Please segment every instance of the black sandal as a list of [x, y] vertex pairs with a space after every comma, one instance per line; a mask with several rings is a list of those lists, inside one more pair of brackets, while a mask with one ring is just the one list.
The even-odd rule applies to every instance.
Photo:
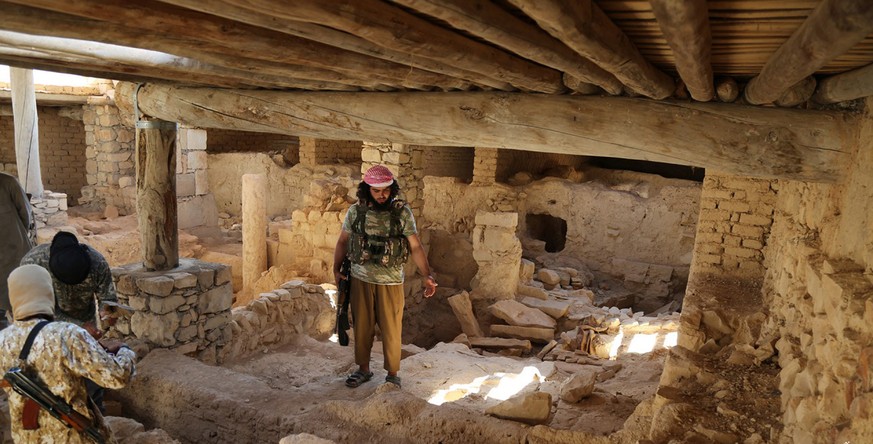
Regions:
[[345, 382], [346, 385], [351, 388], [355, 388], [370, 380], [373, 376], [372, 372], [365, 373], [360, 370], [358, 370], [353, 373], [349, 375]]
[[401, 379], [399, 376], [395, 375], [387, 375], [385, 379], [386, 383], [391, 383], [395, 385], [399, 388], [401, 387]]

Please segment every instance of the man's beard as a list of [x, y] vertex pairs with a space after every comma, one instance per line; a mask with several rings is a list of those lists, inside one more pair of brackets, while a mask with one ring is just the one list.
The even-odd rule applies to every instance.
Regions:
[[384, 203], [380, 203], [376, 200], [375, 199], [371, 199], [372, 205], [372, 209], [376, 210], [377, 211], [388, 211], [391, 209], [391, 205], [392, 199], [388, 198]]

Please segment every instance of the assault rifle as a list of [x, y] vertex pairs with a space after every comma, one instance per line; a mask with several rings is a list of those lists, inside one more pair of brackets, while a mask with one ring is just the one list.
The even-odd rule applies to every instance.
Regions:
[[336, 331], [340, 345], [345, 346], [349, 345], [349, 337], [347, 331], [350, 327], [349, 313], [348, 313], [350, 302], [350, 260], [347, 258], [343, 260], [340, 269], [340, 274], [346, 277], [338, 282], [337, 301], [337, 310]]
[[22, 372], [20, 368], [14, 367], [4, 374], [3, 379], [8, 382], [12, 389], [22, 396], [32, 400], [55, 418], [85, 435], [98, 444], [106, 444], [106, 439], [87, 417], [79, 413], [61, 398], [55, 395], [40, 384], [32, 380]]

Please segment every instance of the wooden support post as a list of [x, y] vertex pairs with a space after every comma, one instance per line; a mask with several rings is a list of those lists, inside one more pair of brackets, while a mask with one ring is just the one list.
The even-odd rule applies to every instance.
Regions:
[[142, 248], [143, 266], [150, 271], [162, 271], [177, 267], [179, 262], [178, 245], [178, 230], [175, 171], [176, 165], [175, 155], [176, 135], [176, 123], [156, 120], [141, 120], [136, 123], [136, 173], [137, 201], [136, 205]]
[[244, 174], [242, 179], [243, 255], [243, 290], [248, 292], [267, 268], [266, 227], [266, 219], [267, 183], [266, 176], [262, 174]]
[[14, 142], [19, 182], [27, 193], [33, 196], [41, 196], [44, 192], [41, 176], [39, 149], [37, 108], [33, 80], [32, 70], [12, 67], [10, 71], [14, 125]]

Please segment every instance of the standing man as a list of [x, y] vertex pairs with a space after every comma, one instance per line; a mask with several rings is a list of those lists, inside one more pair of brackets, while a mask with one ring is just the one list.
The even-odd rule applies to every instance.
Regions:
[[[90, 406], [86, 395], [85, 378], [89, 378], [101, 385], [114, 388], [123, 388], [134, 374], [135, 353], [118, 340], [104, 340], [101, 345], [88, 332], [72, 323], [54, 321], [55, 300], [52, 287], [52, 280], [47, 270], [36, 265], [23, 265], [12, 272], [8, 279], [9, 296], [15, 321], [0, 333], [0, 371], [4, 372], [13, 367], [20, 367], [23, 374], [60, 398], [79, 414], [84, 415], [108, 442], [109, 431], [98, 412]], [[90, 438], [56, 418], [10, 388], [6, 388], [9, 404], [12, 438], [19, 443], [91, 443]], [[25, 360], [19, 359], [20, 354], [26, 354]], [[31, 334], [34, 339], [26, 341]]]
[[3, 253], [0, 257], [0, 308], [4, 313], [0, 314], [0, 328], [7, 326], [5, 312], [12, 312], [8, 294], [7, 279], [9, 275], [19, 264], [22, 258], [32, 247], [29, 236], [32, 220], [30, 205], [24, 191], [14, 177], [4, 173], [0, 173], [0, 228], [0, 249]]
[[[419, 239], [412, 211], [405, 202], [397, 198], [400, 188], [389, 169], [381, 165], [375, 165], [366, 172], [357, 192], [358, 202], [349, 208], [335, 249], [334, 272], [336, 281], [351, 279], [351, 310], [354, 326], [355, 360], [359, 368], [346, 379], [346, 386], [357, 387], [373, 378], [369, 363], [375, 334], [375, 326], [379, 325], [382, 335], [386, 381], [400, 386], [401, 380], [398, 374], [400, 364], [402, 319], [404, 306], [404, 266], [410, 255], [424, 278], [424, 297], [433, 297], [437, 285], [431, 274], [427, 258]], [[351, 276], [343, 276], [340, 272], [341, 263], [346, 256], [351, 260]]]

